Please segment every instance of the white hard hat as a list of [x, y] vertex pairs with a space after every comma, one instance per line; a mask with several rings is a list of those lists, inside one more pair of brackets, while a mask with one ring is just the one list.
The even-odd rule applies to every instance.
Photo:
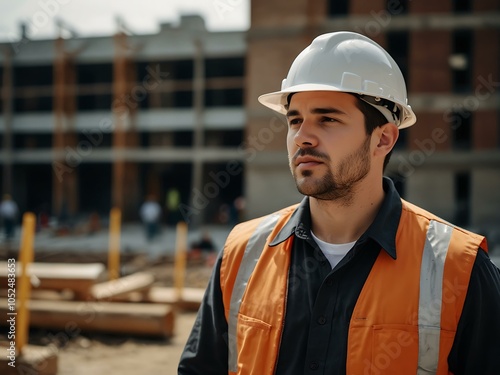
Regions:
[[392, 57], [379, 45], [370, 39], [360, 34], [351, 32], [335, 32], [321, 35], [314, 39], [312, 43], [297, 56], [289, 70], [287, 78], [283, 80], [281, 91], [262, 95], [258, 98], [259, 102], [277, 112], [285, 114], [288, 97], [291, 93], [307, 91], [337, 91], [358, 94], [360, 98], [377, 108], [388, 120], [403, 128], [413, 125], [416, 121], [416, 116], [407, 102], [407, 93], [404, 78], [398, 66]]

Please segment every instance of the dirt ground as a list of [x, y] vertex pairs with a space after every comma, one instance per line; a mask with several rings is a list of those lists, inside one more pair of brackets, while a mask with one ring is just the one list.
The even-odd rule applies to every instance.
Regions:
[[177, 367], [180, 356], [196, 315], [194, 312], [177, 313], [175, 325], [175, 336], [168, 340], [153, 340], [134, 338], [107, 337], [102, 335], [91, 337], [80, 336], [58, 352], [58, 375], [112, 375], [116, 374], [127, 375], [161, 374], [170, 375], [177, 374]]

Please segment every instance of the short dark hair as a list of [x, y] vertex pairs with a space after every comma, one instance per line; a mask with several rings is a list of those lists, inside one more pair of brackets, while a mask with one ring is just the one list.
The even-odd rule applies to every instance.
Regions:
[[[363, 114], [365, 118], [365, 127], [367, 135], [371, 135], [376, 128], [380, 127], [388, 122], [384, 115], [374, 107], [358, 97], [357, 95], [353, 95], [356, 97], [356, 106]], [[392, 154], [392, 149], [386, 156], [384, 160], [383, 167], [384, 172], [389, 161]]]

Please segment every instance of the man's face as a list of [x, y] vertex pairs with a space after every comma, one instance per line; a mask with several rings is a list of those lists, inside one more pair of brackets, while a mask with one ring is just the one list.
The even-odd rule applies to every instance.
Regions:
[[344, 93], [324, 91], [314, 91], [297, 93], [292, 96], [287, 115], [288, 128], [287, 143], [290, 167], [300, 193], [323, 200], [342, 200], [347, 204], [353, 196], [353, 188], [366, 177], [371, 167], [370, 146], [371, 136], [366, 135], [364, 114], [356, 107], [356, 98], [352, 95]]

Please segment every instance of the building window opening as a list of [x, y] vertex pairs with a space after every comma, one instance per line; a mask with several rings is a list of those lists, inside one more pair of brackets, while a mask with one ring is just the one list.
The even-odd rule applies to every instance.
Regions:
[[460, 112], [454, 112], [452, 118], [452, 123], [451, 127], [453, 132], [453, 147], [458, 150], [470, 150], [472, 143], [472, 121], [473, 113], [468, 111], [464, 110]]
[[386, 3], [386, 10], [392, 15], [398, 15], [407, 14], [408, 12], [408, 0], [387, 0]]
[[452, 3], [453, 11], [456, 13], [467, 13], [472, 11], [471, 2], [470, 0], [453, 0]]
[[470, 219], [470, 205], [471, 185], [470, 176], [469, 172], [461, 172], [456, 174], [454, 180], [455, 202], [455, 223], [459, 226], [465, 227], [465, 226], [469, 225]]
[[399, 67], [405, 79], [407, 87], [409, 87], [408, 74], [409, 39], [409, 32], [404, 31], [402, 32], [391, 32], [387, 33], [387, 49], [388, 53], [392, 56]]
[[328, 15], [332, 17], [338, 16], [347, 15], [349, 10], [349, 1], [347, 0], [330, 0], [328, 3]]
[[207, 59], [205, 62], [205, 74], [206, 78], [221, 77], [243, 77], [245, 69], [244, 68], [244, 64], [245, 62], [243, 58], [238, 57], [236, 58], [229, 58]]
[[471, 78], [472, 66], [471, 68], [472, 55], [473, 35], [470, 30], [458, 30], [453, 33], [452, 50], [453, 51], [449, 58], [449, 64], [452, 71], [452, 84], [454, 92], [459, 93], [470, 92], [472, 89], [472, 82]]

